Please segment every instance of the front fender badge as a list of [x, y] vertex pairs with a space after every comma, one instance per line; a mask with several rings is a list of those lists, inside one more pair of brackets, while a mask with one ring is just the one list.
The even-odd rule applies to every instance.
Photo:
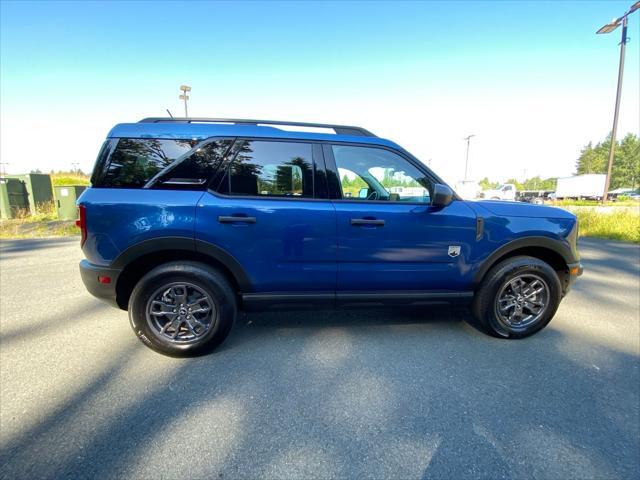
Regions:
[[462, 248], [458, 245], [450, 245], [448, 248], [448, 255], [451, 257], [455, 257], [459, 256], [461, 249]]

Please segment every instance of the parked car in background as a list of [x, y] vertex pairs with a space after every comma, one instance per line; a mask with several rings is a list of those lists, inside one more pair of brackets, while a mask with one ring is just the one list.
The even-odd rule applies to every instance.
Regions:
[[493, 200], [499, 200], [516, 201], [516, 196], [517, 190], [515, 184], [507, 184], [500, 185], [495, 189], [484, 190], [481, 194], [481, 198]]
[[[89, 187], [78, 200], [82, 250], [86, 258], [79, 266], [84, 284], [92, 294], [128, 311], [132, 330], [145, 345], [164, 354], [179, 356], [196, 355], [209, 351], [226, 339], [239, 310], [317, 309], [324, 307], [419, 307], [446, 302], [467, 304], [487, 333], [503, 338], [522, 338], [541, 330], [549, 323], [574, 280], [582, 273], [577, 246], [577, 217], [563, 209], [514, 203], [463, 200], [436, 174], [400, 146], [358, 127], [255, 120], [154, 118], [114, 126], [99, 153]], [[322, 127], [336, 133], [309, 133], [295, 127]], [[294, 131], [280, 130], [279, 125], [294, 126]]]
[[620, 200], [635, 200], [640, 199], [640, 191], [637, 190], [631, 187], [623, 187], [608, 191], [608, 199], [615, 201]]
[[606, 175], [602, 174], [586, 174], [567, 177], [562, 177], [557, 179], [556, 194], [555, 192], [556, 199], [587, 199], [598, 200], [602, 199], [606, 179]]
[[551, 190], [523, 190], [517, 192], [516, 196], [516, 200], [518, 201], [540, 205], [546, 202], [551, 200], [551, 195], [555, 192]]

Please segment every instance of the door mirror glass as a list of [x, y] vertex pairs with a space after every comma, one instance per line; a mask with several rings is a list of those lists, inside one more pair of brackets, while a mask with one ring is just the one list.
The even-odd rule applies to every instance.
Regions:
[[434, 187], [433, 198], [432, 205], [436, 207], [445, 207], [451, 203], [453, 199], [453, 192], [449, 186], [442, 184], [435, 184]]
[[367, 198], [369, 193], [368, 188], [361, 188], [359, 191], [358, 198], [366, 199]]

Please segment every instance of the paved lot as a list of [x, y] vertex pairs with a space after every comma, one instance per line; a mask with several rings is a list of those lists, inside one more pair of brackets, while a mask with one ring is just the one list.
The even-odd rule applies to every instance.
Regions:
[[181, 360], [160, 356], [141, 345], [129, 329], [126, 313], [104, 305], [85, 293], [76, 268], [81, 253], [76, 240], [2, 241], [0, 257], [1, 314], [0, 342], [0, 478], [132, 477], [137, 478], [480, 478], [637, 478], [640, 467], [640, 250], [636, 246], [596, 240], [580, 241], [586, 272], [547, 329], [526, 341], [502, 341], [486, 337], [465, 322], [465, 311], [385, 312], [376, 311], [252, 314], [242, 317], [222, 349], [206, 357]]

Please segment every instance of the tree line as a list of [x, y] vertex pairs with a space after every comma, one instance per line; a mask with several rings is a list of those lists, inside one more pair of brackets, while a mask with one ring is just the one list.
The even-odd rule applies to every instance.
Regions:
[[[630, 132], [622, 139], [616, 142], [616, 146], [610, 185], [610, 191], [619, 188], [627, 188], [636, 189], [640, 187], [640, 137]], [[587, 174], [603, 174], [607, 172], [611, 135], [604, 140], [594, 145], [590, 142], [582, 148], [579, 157], [576, 161], [576, 175]], [[502, 183], [510, 183], [516, 185], [517, 190], [556, 190], [557, 178], [549, 178], [543, 179], [537, 175], [522, 182], [512, 178]], [[500, 182], [491, 182], [487, 176], [478, 183], [483, 190], [496, 188]]]

